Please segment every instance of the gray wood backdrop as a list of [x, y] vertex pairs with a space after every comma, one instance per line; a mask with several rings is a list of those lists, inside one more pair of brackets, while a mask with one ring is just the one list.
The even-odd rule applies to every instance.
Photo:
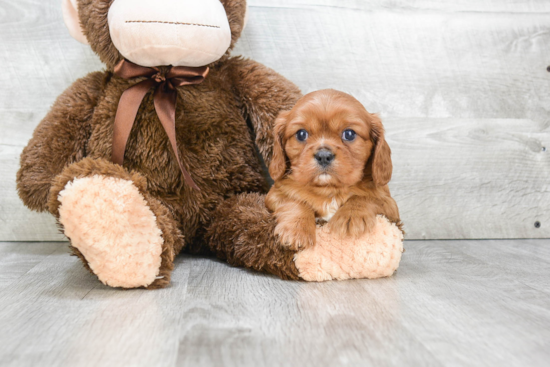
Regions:
[[[306, 92], [329, 87], [349, 92], [361, 100], [370, 111], [381, 113], [394, 159], [394, 177], [390, 185], [401, 211], [409, 239], [488, 238], [550, 238], [550, 151], [550, 72], [550, 0], [457, 0], [453, 1], [425, 0], [250, 0], [249, 24], [235, 51], [273, 68], [295, 82]], [[44, 241], [61, 239], [51, 216], [32, 213], [22, 206], [15, 191], [15, 177], [20, 152], [56, 97], [76, 79], [104, 67], [89, 49], [71, 39], [62, 22], [60, 0], [0, 0], [0, 224], [0, 241]]]

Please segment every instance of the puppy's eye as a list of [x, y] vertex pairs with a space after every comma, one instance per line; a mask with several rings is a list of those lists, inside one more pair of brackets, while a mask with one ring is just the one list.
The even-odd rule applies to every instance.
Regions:
[[296, 134], [296, 136], [297, 140], [302, 142], [306, 140], [307, 139], [309, 134], [308, 133], [306, 130], [302, 129], [300, 129]]
[[345, 129], [342, 135], [342, 139], [345, 141], [351, 141], [355, 140], [356, 136], [356, 132], [355, 131], [350, 129]]

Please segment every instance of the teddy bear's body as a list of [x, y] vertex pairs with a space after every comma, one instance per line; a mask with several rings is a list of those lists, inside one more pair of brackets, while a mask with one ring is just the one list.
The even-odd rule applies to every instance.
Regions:
[[[280, 244], [273, 232], [274, 220], [265, 207], [262, 195], [269, 188], [262, 172], [262, 159], [269, 165], [273, 147], [273, 124], [279, 112], [291, 109], [302, 94], [296, 86], [269, 68], [250, 60], [230, 56], [230, 51], [243, 29], [246, 17], [246, 2], [242, 0], [198, 0], [186, 2], [167, 0], [160, 5], [144, 0], [137, 7], [134, 0], [63, 0], [64, 17], [71, 34], [80, 41], [87, 42], [107, 66], [107, 71], [92, 73], [77, 81], [59, 97], [48, 114], [38, 126], [21, 156], [21, 167], [17, 176], [19, 196], [30, 209], [52, 213], [71, 242], [72, 251], [103, 283], [116, 287], [134, 288], [138, 287], [159, 288], [169, 284], [175, 256], [183, 249], [195, 252], [205, 249], [234, 264], [272, 273], [284, 278], [300, 279], [300, 272], [293, 261], [297, 252]], [[146, 68], [151, 63], [164, 73], [174, 67], [210, 68], [202, 83], [175, 87], [176, 94], [175, 123], [176, 147], [184, 169], [181, 170], [166, 128], [166, 118], [160, 119], [157, 96], [159, 84], [150, 89], [142, 100], [134, 101], [139, 107], [125, 147], [123, 162], [116, 162], [114, 151], [118, 112], [126, 112], [132, 107], [120, 101], [127, 91], [148, 77], [123, 78], [117, 71], [117, 66], [128, 61]], [[315, 272], [315, 265], [306, 260], [309, 274]], [[184, 179], [183, 170], [189, 171], [192, 181]], [[166, 73], [153, 78], [169, 78]], [[115, 44], [120, 45], [126, 54], [122, 54]], [[174, 66], [171, 60], [183, 60]], [[145, 21], [140, 17], [154, 17]]]
[[[110, 161], [112, 151], [113, 125], [122, 92], [143, 79], [125, 80], [108, 71], [92, 73], [74, 83], [58, 100], [48, 115], [40, 125], [22, 155], [22, 166], [18, 176], [20, 194], [27, 206], [37, 210], [49, 210], [58, 217], [61, 204], [58, 197], [68, 183], [75, 179], [97, 175], [140, 182], [142, 193], [161, 227], [165, 253], [169, 254], [170, 265], [174, 255], [184, 249], [195, 252], [209, 249], [204, 244], [204, 230], [209, 224], [211, 212], [227, 198], [243, 192], [266, 192], [268, 185], [262, 173], [260, 153], [255, 149], [255, 139], [264, 154], [270, 154], [270, 126], [259, 124], [274, 118], [281, 109], [290, 108], [300, 96], [298, 88], [275, 72], [256, 62], [239, 58], [228, 58], [214, 65], [203, 83], [177, 88], [176, 129], [179, 153], [187, 169], [200, 190], [193, 189], [185, 183], [166, 134], [155, 110], [152, 91], [148, 93], [142, 102], [127, 144], [123, 171]], [[73, 249], [89, 266], [84, 248], [73, 239]], [[169, 268], [155, 285], [161, 286], [169, 280]], [[66, 216], [77, 217], [80, 210], [71, 211]], [[252, 113], [260, 113], [267, 120], [261, 121]], [[111, 285], [131, 285], [127, 283], [111, 282]], [[90, 214], [90, 207], [80, 211]], [[84, 243], [93, 239], [81, 239]], [[62, 217], [61, 224], [66, 225]]]
[[[198, 85], [178, 88], [178, 107], [176, 111], [176, 130], [180, 156], [200, 190], [194, 190], [185, 183], [164, 130], [155, 111], [152, 92], [148, 93], [142, 103], [126, 148], [124, 166], [127, 170], [141, 173], [147, 180], [148, 192], [169, 208], [187, 243], [191, 242], [198, 229], [207, 225], [209, 211], [215, 209], [216, 205], [226, 198], [242, 192], [260, 192], [267, 189], [254, 143], [254, 131], [246, 122], [246, 107], [236, 85], [232, 82], [244, 68], [252, 68], [261, 73], [275, 73], [252, 61], [232, 58], [212, 69], [204, 82]], [[113, 123], [122, 92], [138, 81], [128, 81], [105, 72], [92, 74], [80, 82], [75, 87], [91, 81], [97, 84], [98, 95], [96, 103], [86, 106], [91, 112], [89, 120], [83, 121], [81, 126], [74, 126], [75, 130], [85, 129], [88, 133], [79, 149], [81, 156], [109, 161], [111, 156], [113, 133]], [[294, 87], [280, 76], [278, 81], [285, 85], [285, 90]]]

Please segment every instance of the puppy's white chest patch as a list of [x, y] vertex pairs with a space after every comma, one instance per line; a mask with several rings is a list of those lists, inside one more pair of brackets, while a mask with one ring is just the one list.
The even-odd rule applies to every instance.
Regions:
[[334, 215], [338, 210], [340, 206], [336, 199], [332, 199], [332, 201], [326, 203], [323, 207], [323, 212], [319, 214], [318, 218], [316, 219], [323, 221], [328, 222]]

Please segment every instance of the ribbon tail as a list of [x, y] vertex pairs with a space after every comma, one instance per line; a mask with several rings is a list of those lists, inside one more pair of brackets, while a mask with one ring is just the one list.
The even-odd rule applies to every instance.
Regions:
[[168, 88], [165, 82], [159, 86], [155, 92], [154, 103], [157, 114], [169, 139], [181, 171], [187, 184], [197, 191], [201, 191], [195, 183], [189, 173], [183, 165], [180, 157], [176, 139], [175, 118], [177, 96], [177, 92], [172, 88]]
[[148, 79], [137, 84], [125, 90], [121, 97], [118, 105], [114, 123], [113, 133], [112, 156], [112, 162], [116, 164], [122, 165], [124, 160], [124, 156], [128, 139], [142, 101], [149, 90], [156, 84], [154, 80]]

